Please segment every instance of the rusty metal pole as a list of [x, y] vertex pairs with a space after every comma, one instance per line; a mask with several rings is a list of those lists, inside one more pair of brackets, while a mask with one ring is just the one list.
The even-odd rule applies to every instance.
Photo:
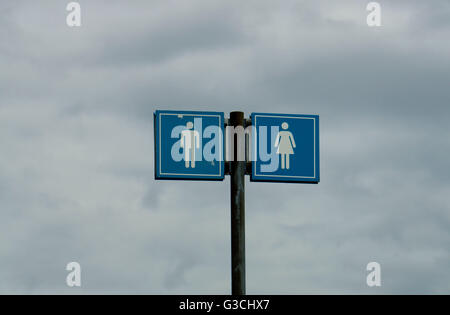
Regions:
[[[246, 295], [245, 257], [245, 185], [246, 161], [238, 161], [239, 150], [245, 150], [245, 140], [239, 141], [239, 131], [230, 135], [235, 137], [233, 143], [233, 159], [230, 163], [231, 205], [231, 261], [232, 291], [232, 295]], [[244, 112], [231, 112], [229, 122], [230, 127], [245, 127]], [[242, 135], [245, 139], [245, 134]]]

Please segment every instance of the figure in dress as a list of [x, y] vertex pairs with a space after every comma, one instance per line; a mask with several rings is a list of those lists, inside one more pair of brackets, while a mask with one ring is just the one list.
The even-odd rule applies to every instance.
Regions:
[[290, 169], [290, 154], [294, 154], [294, 150], [293, 150], [296, 146], [294, 138], [291, 132], [287, 130], [289, 126], [287, 122], [283, 122], [281, 126], [283, 130], [279, 132], [276, 138], [274, 146], [277, 148], [277, 154], [280, 154], [281, 162], [281, 169]]

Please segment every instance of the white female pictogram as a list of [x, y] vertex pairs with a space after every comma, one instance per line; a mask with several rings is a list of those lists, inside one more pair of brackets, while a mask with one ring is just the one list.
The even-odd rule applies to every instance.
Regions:
[[276, 138], [274, 146], [277, 148], [277, 154], [280, 154], [281, 162], [281, 169], [290, 169], [290, 154], [294, 154], [294, 150], [292, 149], [296, 147], [293, 135], [290, 131], [286, 131], [289, 126], [287, 122], [283, 122], [281, 126], [284, 131], [279, 131], [279, 132]]

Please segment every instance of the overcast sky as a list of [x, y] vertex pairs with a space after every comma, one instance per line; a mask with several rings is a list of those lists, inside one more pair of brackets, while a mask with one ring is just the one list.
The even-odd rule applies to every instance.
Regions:
[[[153, 113], [156, 109], [221, 111], [268, 112], [321, 115], [321, 181], [319, 185], [246, 183], [247, 293], [253, 294], [356, 293], [450, 293], [450, 1], [382, 1], [382, 26], [374, 29], [366, 25], [366, 0], [328, 1], [205, 0], [175, 1], [80, 0], [82, 11], [82, 28], [69, 28], [66, 24], [66, 0], [0, 0], [0, 293], [123, 293], [228, 294], [230, 290], [230, 230], [229, 177], [222, 182], [155, 181], [153, 174]], [[66, 263], [77, 260], [82, 266], [82, 288], [71, 288], [66, 286]], [[369, 288], [366, 284], [366, 265], [373, 260], [381, 264], [382, 288]]]

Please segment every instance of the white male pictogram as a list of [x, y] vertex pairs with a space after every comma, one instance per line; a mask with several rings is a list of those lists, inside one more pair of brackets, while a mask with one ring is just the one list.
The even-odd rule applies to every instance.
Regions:
[[195, 168], [195, 152], [200, 146], [200, 136], [198, 131], [192, 130], [193, 126], [193, 122], [187, 122], [186, 129], [181, 132], [181, 136], [180, 145], [184, 152], [185, 167], [187, 168], [192, 167], [190, 168]]

